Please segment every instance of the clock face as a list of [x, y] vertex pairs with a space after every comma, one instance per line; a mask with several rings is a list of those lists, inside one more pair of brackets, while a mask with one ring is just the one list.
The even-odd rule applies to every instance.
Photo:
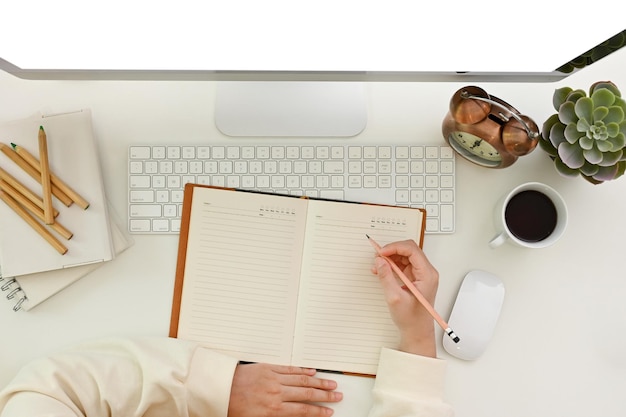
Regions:
[[488, 167], [499, 167], [502, 161], [502, 156], [493, 146], [486, 141], [474, 135], [473, 135], [466, 132], [454, 131], [449, 134], [449, 142], [453, 149], [462, 156], [478, 164]]

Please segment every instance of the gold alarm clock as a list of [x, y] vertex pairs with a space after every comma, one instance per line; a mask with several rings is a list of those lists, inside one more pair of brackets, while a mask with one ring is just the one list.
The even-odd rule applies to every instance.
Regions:
[[507, 167], [514, 163], [518, 157], [528, 154], [537, 146], [540, 135], [538, 127], [534, 121], [528, 117], [520, 114], [515, 108], [497, 97], [488, 95], [485, 90], [475, 86], [467, 86], [458, 90], [453, 96], [450, 101], [449, 111], [443, 121], [442, 130], [444, 138], [449, 145], [461, 156], [476, 164], [490, 168], [502, 168]]

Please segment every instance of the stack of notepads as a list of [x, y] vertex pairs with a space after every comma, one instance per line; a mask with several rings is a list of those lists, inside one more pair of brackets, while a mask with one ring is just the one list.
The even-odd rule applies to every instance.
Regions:
[[[5, 297], [14, 301], [14, 310], [29, 310], [106, 262], [131, 245], [129, 236], [114, 218], [107, 204], [96, 144], [94, 138], [90, 110], [46, 116], [39, 115], [0, 126], [0, 220], [0, 288]], [[52, 206], [55, 216], [53, 224], [47, 224], [41, 216], [43, 209], [37, 201], [44, 202], [46, 187], [42, 188], [39, 131], [47, 134], [47, 157], [51, 181]], [[64, 193], [63, 189], [70, 189], [73, 194]], [[64, 187], [56, 187], [61, 181]]]

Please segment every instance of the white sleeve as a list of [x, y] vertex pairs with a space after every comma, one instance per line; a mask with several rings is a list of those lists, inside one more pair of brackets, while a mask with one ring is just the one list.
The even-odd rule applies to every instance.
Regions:
[[187, 417], [226, 417], [232, 380], [238, 360], [201, 347], [194, 343], [164, 338], [147, 338], [143, 339], [110, 339], [85, 344], [52, 356], [32, 362], [21, 370], [13, 380], [0, 394], [0, 417], [72, 417], [76, 416], [103, 417], [163, 416], [172, 415]]
[[442, 401], [443, 393], [446, 362], [442, 360], [420, 356], [394, 350], [383, 348], [381, 355], [376, 379], [373, 390], [373, 405], [369, 417], [418, 417], [422, 416], [435, 417], [449, 417], [454, 415], [452, 407]]

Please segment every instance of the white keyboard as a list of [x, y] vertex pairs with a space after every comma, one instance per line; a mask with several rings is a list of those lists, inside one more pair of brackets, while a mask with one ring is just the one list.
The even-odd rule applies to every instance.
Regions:
[[455, 160], [453, 150], [446, 145], [417, 146], [379, 145], [375, 146], [333, 145], [299, 145], [274, 146], [250, 145], [173, 146], [130, 146], [129, 151], [129, 198], [128, 223], [130, 232], [138, 234], [174, 234], [179, 232], [184, 183], [193, 183], [333, 199], [426, 208], [427, 214], [426, 233], [453, 233], [455, 229]]

